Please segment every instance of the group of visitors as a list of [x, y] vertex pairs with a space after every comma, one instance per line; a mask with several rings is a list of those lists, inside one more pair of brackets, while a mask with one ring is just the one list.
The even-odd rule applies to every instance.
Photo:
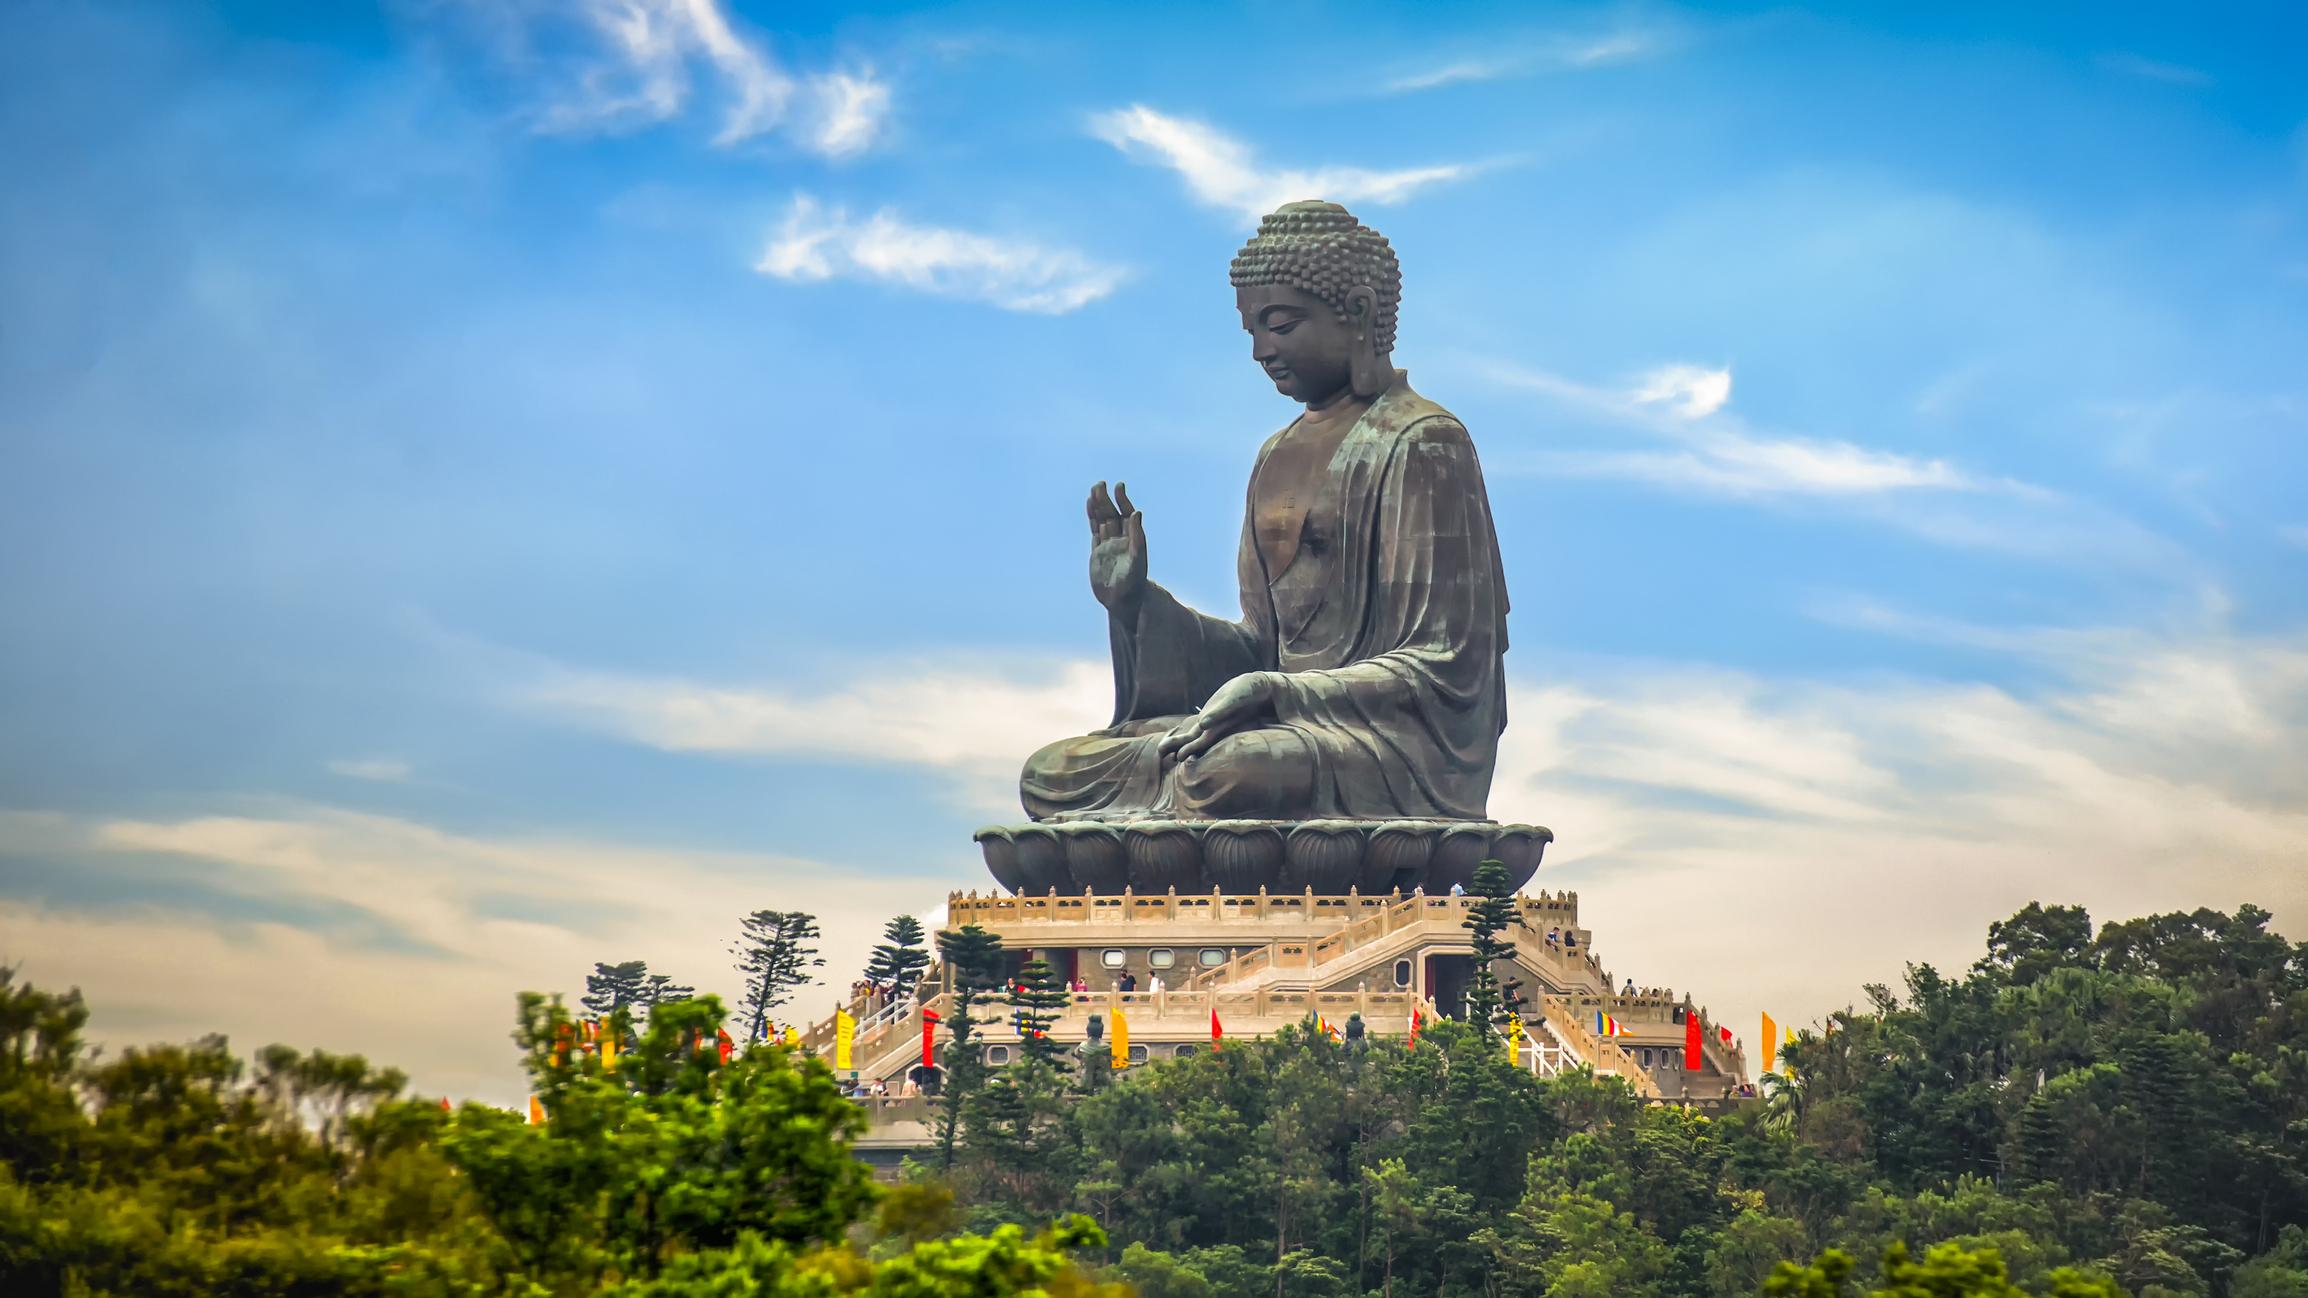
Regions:
[[842, 1095], [852, 1100], [888, 1102], [893, 1100], [914, 1098], [921, 1094], [919, 1086], [910, 1076], [902, 1082], [897, 1091], [892, 1092], [886, 1080], [876, 1079], [869, 1083], [863, 1081], [858, 1073], [852, 1072], [841, 1084]]
[[1545, 938], [1547, 949], [1551, 952], [1558, 952], [1576, 956], [1579, 946], [1578, 934], [1576, 928], [1566, 928], [1559, 924], [1549, 925]]

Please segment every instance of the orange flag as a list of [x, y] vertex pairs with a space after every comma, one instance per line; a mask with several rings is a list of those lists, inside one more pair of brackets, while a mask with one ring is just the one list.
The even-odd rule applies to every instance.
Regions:
[[1762, 1066], [1764, 1072], [1775, 1072], [1776, 1056], [1780, 1039], [1777, 1025], [1771, 1016], [1766, 1012], [1761, 1015]]
[[734, 1048], [734, 1040], [725, 1029], [717, 1029], [717, 1039], [719, 1062], [726, 1064], [730, 1061]]
[[544, 1125], [547, 1120], [547, 1115], [538, 1097], [531, 1095], [529, 1099], [529, 1121], [531, 1125]]

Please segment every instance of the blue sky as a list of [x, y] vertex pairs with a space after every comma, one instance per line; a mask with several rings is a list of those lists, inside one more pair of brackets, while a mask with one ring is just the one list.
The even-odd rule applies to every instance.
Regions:
[[357, 1047], [410, 1065], [422, 1086], [501, 1098], [517, 1088], [501, 1039], [514, 990], [573, 986], [590, 961], [638, 958], [725, 991], [736, 914], [761, 905], [819, 910], [841, 971], [884, 917], [983, 883], [967, 832], [1002, 817], [1025, 752], [1104, 719], [1104, 633], [1083, 578], [1086, 485], [1123, 477], [1147, 515], [1156, 578], [1223, 611], [1250, 454], [1290, 414], [1247, 358], [1223, 270], [1261, 209], [1298, 196], [1339, 199], [1390, 237], [1406, 270], [1399, 364], [1471, 427], [1486, 464], [1512, 591], [1514, 712], [1492, 810], [1557, 830], [1543, 884], [1579, 889], [1606, 956], [1636, 981], [1692, 988], [1726, 1016], [1818, 1014], [1912, 955], [1965, 963], [1988, 920], [2038, 896], [2119, 912], [2259, 900], [2296, 934], [2308, 919], [2308, 116], [2308, 20], [2296, 7], [1942, 6], [1905, 18], [1787, 7], [849, 7], [697, 0], [399, 0], [381, 5], [27, 2], [0, 17], [0, 954], [95, 996], [101, 1032]]

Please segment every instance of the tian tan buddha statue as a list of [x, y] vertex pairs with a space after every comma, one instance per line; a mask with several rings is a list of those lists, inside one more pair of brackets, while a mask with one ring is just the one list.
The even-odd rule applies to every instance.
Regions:
[[[1497, 742], [1506, 720], [1502, 670], [1508, 602], [1483, 476], [1467, 430], [1390, 364], [1400, 293], [1399, 265], [1387, 240], [1332, 202], [1292, 202], [1267, 217], [1230, 267], [1241, 324], [1265, 376], [1305, 410], [1263, 444], [1249, 478], [1239, 552], [1240, 618], [1228, 620], [1188, 608], [1149, 577], [1147, 522], [1122, 484], [1088, 493], [1091, 589], [1107, 611], [1116, 693], [1113, 723], [1100, 731], [1046, 745], [1026, 762], [1020, 786], [1025, 810], [1048, 830], [985, 830], [988, 864], [1013, 887], [1102, 890], [1114, 881], [1187, 887], [1314, 883], [1370, 888], [1434, 881], [1425, 866], [1453, 821], [1487, 826], [1453, 855], [1491, 852], [1504, 830], [1484, 820]], [[1547, 831], [1514, 827], [1516, 850], [1532, 868]], [[1214, 822], [1230, 827], [1204, 872], [1197, 843]], [[1375, 866], [1361, 858], [1391, 844]]]

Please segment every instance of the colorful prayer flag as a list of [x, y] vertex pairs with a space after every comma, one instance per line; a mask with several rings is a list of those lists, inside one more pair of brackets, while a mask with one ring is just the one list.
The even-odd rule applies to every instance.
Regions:
[[854, 1016], [837, 1006], [835, 1023], [834, 1067], [838, 1070], [848, 1070], [853, 1068], [853, 1052], [856, 1023]]
[[1118, 1004], [1113, 1013], [1110, 1060], [1112, 1069], [1120, 1070], [1129, 1067], [1129, 1033], [1127, 1019]]
[[1617, 1021], [1614, 1017], [1600, 1011], [1596, 1011], [1596, 1035], [1605, 1038], [1612, 1038], [1625, 1035], [1628, 1029]]
[[1771, 1015], [1766, 1012], [1761, 1015], [1762, 1067], [1765, 1072], [1775, 1071], [1776, 1057], [1779, 1040], [1778, 1027]]

